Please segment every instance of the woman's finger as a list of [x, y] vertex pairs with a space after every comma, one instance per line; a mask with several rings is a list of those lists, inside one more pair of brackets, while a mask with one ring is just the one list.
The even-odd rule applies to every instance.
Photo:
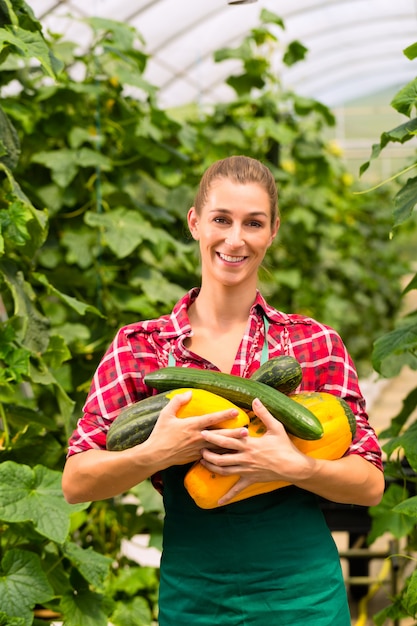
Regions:
[[255, 398], [252, 403], [252, 408], [256, 416], [260, 418], [263, 423], [268, 430], [272, 430], [276, 428], [285, 430], [283, 424], [277, 419], [273, 416], [259, 399], [260, 398]]

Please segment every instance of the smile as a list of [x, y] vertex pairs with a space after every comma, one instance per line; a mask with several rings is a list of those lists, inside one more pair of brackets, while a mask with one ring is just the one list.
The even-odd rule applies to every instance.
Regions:
[[230, 256], [222, 253], [218, 253], [219, 257], [223, 260], [233, 263], [238, 263], [242, 261], [247, 257], [243, 256]]

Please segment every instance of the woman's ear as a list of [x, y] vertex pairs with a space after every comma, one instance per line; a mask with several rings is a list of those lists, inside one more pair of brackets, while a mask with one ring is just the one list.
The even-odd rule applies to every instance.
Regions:
[[198, 216], [195, 207], [191, 207], [188, 212], [187, 217], [188, 226], [191, 234], [193, 238], [197, 241], [199, 240], [198, 226], [199, 222]]
[[273, 245], [272, 244], [277, 234], [280, 227], [280, 219], [279, 216], [276, 220], [274, 227], [272, 229], [270, 241], [269, 245]]

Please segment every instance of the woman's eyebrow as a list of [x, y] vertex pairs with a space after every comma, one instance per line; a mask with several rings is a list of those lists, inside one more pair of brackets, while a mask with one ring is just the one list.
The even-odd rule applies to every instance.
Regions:
[[[233, 212], [231, 209], [224, 208], [220, 207], [216, 207], [214, 208], [209, 210], [209, 213], [218, 213], [229, 214]], [[259, 216], [268, 217], [268, 216], [267, 212], [260, 210], [254, 210], [247, 213], [250, 217], [254, 217]]]

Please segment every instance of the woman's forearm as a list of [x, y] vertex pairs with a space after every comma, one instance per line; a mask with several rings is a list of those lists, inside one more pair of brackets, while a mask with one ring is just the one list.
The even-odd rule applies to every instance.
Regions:
[[383, 495], [385, 483], [383, 473], [371, 463], [358, 455], [352, 454], [336, 461], [316, 460], [313, 471], [310, 477], [296, 482], [297, 486], [315, 493], [329, 500], [334, 502], [367, 506], [373, 506], [379, 503]]
[[147, 446], [142, 443], [140, 452], [135, 448], [119, 452], [93, 449], [73, 455], [68, 458], [63, 471], [62, 484], [63, 493], [67, 501], [72, 504], [83, 502], [94, 501], [109, 498], [121, 494], [147, 478], [160, 469], [147, 451]]

